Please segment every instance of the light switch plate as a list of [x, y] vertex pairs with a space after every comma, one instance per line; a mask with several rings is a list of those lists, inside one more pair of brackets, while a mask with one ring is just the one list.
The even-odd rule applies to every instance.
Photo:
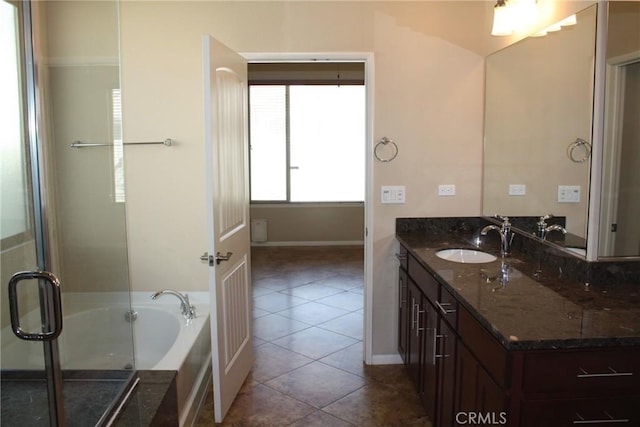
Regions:
[[558, 203], [580, 203], [580, 198], [581, 188], [580, 186], [566, 185], [558, 185]]
[[381, 186], [381, 203], [386, 204], [401, 204], [405, 203], [405, 195], [406, 191], [405, 186]]

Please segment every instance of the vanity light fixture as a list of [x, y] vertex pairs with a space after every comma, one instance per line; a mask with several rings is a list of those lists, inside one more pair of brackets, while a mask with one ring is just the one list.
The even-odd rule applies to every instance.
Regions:
[[511, 15], [511, 8], [507, 5], [506, 0], [498, 0], [494, 8], [493, 25], [491, 34], [495, 36], [502, 36], [511, 35], [513, 32], [513, 23]]
[[577, 24], [577, 20], [575, 14], [568, 17], [539, 31], [530, 36], [536, 37], [546, 36], [549, 32], [561, 31], [563, 27], [575, 25]]
[[577, 19], [575, 14], [572, 15], [566, 18], [559, 22], [559, 25], [562, 27], [576, 25], [577, 23]]
[[527, 29], [537, 21], [538, 17], [538, 10], [536, 0], [497, 0], [494, 10], [493, 25], [491, 34], [495, 36], [501, 36], [510, 35], [515, 31], [522, 31]]

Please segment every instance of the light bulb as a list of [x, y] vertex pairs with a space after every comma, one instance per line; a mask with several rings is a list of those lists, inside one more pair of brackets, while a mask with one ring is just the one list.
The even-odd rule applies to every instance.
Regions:
[[502, 0], [499, 0], [494, 7], [493, 25], [491, 34], [495, 36], [504, 36], [508, 35], [513, 34], [512, 19], [509, 6], [507, 6], [506, 2]]

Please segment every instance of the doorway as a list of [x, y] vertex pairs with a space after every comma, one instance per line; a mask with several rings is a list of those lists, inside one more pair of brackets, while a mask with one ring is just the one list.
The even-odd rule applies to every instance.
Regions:
[[373, 121], [372, 117], [373, 107], [373, 81], [372, 77], [373, 61], [373, 55], [368, 53], [360, 54], [324, 54], [316, 56], [312, 54], [284, 54], [280, 55], [266, 54], [243, 54], [252, 63], [297, 62], [313, 62], [318, 61], [318, 56], [322, 57], [322, 61], [347, 62], [359, 62], [364, 64], [365, 109], [364, 168], [364, 200], [363, 204], [364, 218], [364, 246], [360, 248], [362, 252], [362, 355], [362, 360], [369, 365], [372, 361], [371, 327], [372, 321], [371, 313], [372, 303], [371, 279], [372, 275], [372, 238], [370, 232], [373, 220], [370, 203], [373, 199], [372, 180], [372, 135]]
[[640, 180], [640, 125], [636, 119], [640, 110], [640, 51], [620, 58], [610, 59], [607, 68], [607, 94], [605, 110], [605, 143], [607, 148], [603, 154], [603, 184], [602, 199], [599, 256], [636, 256], [640, 251], [640, 226], [637, 221], [640, 210], [640, 195], [637, 184]]

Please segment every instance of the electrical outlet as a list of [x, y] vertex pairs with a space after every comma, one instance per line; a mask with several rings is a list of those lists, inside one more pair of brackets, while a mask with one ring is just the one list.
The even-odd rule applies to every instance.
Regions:
[[455, 196], [456, 192], [455, 191], [455, 185], [453, 184], [448, 184], [444, 185], [439, 185], [438, 190], [438, 195], [441, 196]]
[[514, 196], [521, 196], [526, 194], [526, 185], [524, 184], [509, 184], [509, 195]]

